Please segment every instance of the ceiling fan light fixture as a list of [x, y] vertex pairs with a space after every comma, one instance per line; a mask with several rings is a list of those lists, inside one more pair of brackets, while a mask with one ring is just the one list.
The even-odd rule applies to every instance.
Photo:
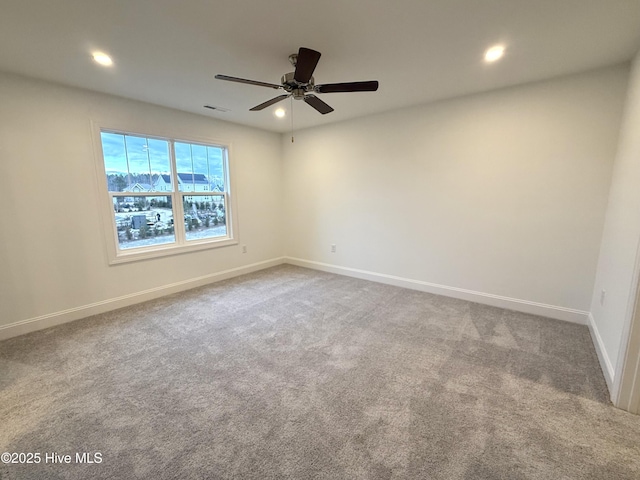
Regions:
[[503, 57], [505, 52], [505, 47], [502, 45], [496, 45], [491, 47], [485, 51], [484, 58], [486, 62], [491, 63], [496, 61]]
[[274, 115], [279, 118], [284, 118], [286, 114], [286, 112], [283, 108], [279, 108], [274, 111]]

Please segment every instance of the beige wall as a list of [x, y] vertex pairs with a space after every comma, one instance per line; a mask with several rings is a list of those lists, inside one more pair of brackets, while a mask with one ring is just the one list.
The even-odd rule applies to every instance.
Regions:
[[[0, 74], [0, 277], [0, 326], [75, 309], [200, 277], [282, 256], [281, 219], [281, 152], [280, 135], [129, 100], [51, 84], [11, 75]], [[240, 245], [108, 267], [104, 237], [97, 205], [105, 200], [96, 194], [96, 174], [91, 119], [98, 119], [113, 124], [139, 125], [142, 132], [170, 132], [174, 135], [217, 139], [231, 143], [234, 167], [240, 243], [248, 246], [248, 253], [242, 255]]]
[[[594, 331], [604, 353], [609, 376], [620, 372], [622, 365], [630, 319], [633, 313], [639, 259], [637, 258], [640, 239], [640, 53], [633, 62], [629, 82], [629, 86], [614, 167], [605, 225], [591, 307]], [[601, 291], [606, 290], [605, 302], [601, 303]]]
[[[588, 317], [611, 175], [629, 68], [623, 66], [401, 110], [298, 132], [293, 145], [287, 135], [283, 136], [285, 183], [285, 255], [358, 273], [383, 274], [372, 279], [411, 279], [418, 288], [459, 296], [472, 292], [477, 300], [566, 319], [567, 312]], [[337, 253], [330, 253], [330, 244], [337, 244]]]

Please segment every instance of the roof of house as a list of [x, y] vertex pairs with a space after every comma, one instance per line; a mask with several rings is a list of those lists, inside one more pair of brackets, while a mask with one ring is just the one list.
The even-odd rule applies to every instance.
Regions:
[[165, 183], [170, 184], [171, 182], [171, 176], [168, 174], [160, 174], [158, 175], [154, 175], [154, 179], [153, 180], [155, 184], [161, 176], [161, 178], [162, 178]]
[[177, 173], [180, 182], [188, 183], [203, 184], [209, 185], [209, 182], [204, 174], [182, 173]]
[[[190, 173], [178, 173], [178, 178], [180, 183], [191, 183], [208, 185], [209, 181], [207, 179], [206, 175], [197, 173], [196, 174]], [[167, 184], [171, 183], [171, 176], [168, 174], [159, 174], [154, 176], [154, 183], [156, 183], [161, 176], [163, 180]]]
[[127, 187], [122, 191], [127, 192], [146, 191], [150, 191], [151, 189], [151, 185], [144, 183], [140, 183], [138, 182], [133, 185]]

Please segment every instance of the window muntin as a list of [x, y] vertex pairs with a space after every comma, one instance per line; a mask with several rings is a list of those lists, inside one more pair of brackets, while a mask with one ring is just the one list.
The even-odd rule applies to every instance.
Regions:
[[[116, 257], [133, 253], [143, 253], [174, 248], [182, 251], [190, 245], [227, 244], [233, 239], [229, 223], [228, 150], [226, 146], [152, 137], [114, 131], [100, 130], [102, 151], [114, 232]], [[175, 220], [183, 217], [183, 222]]]

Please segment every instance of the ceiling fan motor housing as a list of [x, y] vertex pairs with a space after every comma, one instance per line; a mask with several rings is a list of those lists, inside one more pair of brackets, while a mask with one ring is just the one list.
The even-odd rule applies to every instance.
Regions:
[[295, 72], [289, 72], [282, 76], [281, 83], [285, 91], [289, 92], [294, 94], [294, 98], [298, 98], [299, 93], [297, 92], [302, 92], [303, 95], [305, 91], [306, 92], [313, 91], [315, 86], [313, 77], [310, 78], [308, 83], [300, 83], [294, 79]]

